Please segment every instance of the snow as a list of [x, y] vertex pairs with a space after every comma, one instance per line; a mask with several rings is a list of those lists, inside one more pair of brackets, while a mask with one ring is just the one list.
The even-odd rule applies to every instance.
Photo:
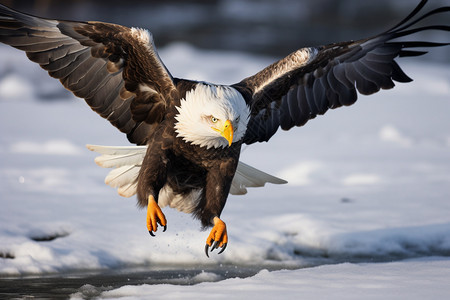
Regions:
[[34, 154], [57, 155], [78, 155], [81, 153], [81, 149], [73, 144], [67, 140], [49, 140], [43, 143], [27, 141], [22, 142], [18, 142], [11, 145], [10, 150], [11, 152], [22, 153]]
[[[244, 279], [236, 278], [214, 283], [202, 283], [195, 286], [183, 286], [161, 285], [157, 286], [145, 285], [137, 287], [126, 286], [112, 291], [106, 291], [101, 295], [106, 298], [123, 299], [138, 299], [156, 297], [163, 295], [169, 299], [193, 299], [203, 295], [214, 295], [214, 299], [276, 299], [281, 297], [285, 299], [444, 299], [448, 297], [448, 291], [441, 288], [447, 285], [450, 274], [450, 261], [432, 258], [425, 260], [413, 260], [401, 262], [374, 264], [354, 264], [346, 263], [335, 265], [329, 265], [297, 270], [286, 270], [271, 272], [264, 270], [253, 277]], [[76, 294], [72, 299], [79, 299]]]
[[[0, 276], [17, 276], [137, 267], [156, 269], [165, 266], [192, 266], [208, 269], [191, 279], [192, 287], [175, 280], [156, 285], [125, 285], [116, 289], [85, 284], [72, 298], [88, 297], [136, 299], [162, 295], [170, 299], [199, 297], [208, 293], [219, 299], [227, 298], [246, 299], [283, 297], [289, 299], [302, 297], [323, 299], [398, 298], [448, 298], [450, 294], [450, 200], [450, 70], [447, 64], [423, 64], [420, 58], [400, 61], [404, 69], [416, 81], [367, 97], [361, 97], [355, 105], [330, 111], [298, 129], [277, 133], [270, 142], [243, 148], [242, 161], [264, 171], [288, 180], [290, 184], [253, 189], [245, 196], [230, 196], [222, 217], [227, 224], [230, 241], [227, 250], [222, 255], [212, 254], [208, 260], [202, 251], [208, 232], [200, 231], [200, 224], [189, 216], [170, 209], [163, 209], [169, 222], [166, 233], [158, 231], [155, 239], [149, 236], [145, 226], [145, 211], [136, 208], [135, 199], [123, 199], [103, 181], [109, 171], [94, 165], [95, 154], [85, 149], [84, 144], [128, 145], [125, 137], [107, 122], [93, 113], [83, 101], [65, 93], [57, 81], [51, 79], [17, 50], [0, 46], [0, 204]], [[161, 50], [161, 57], [174, 76], [191, 78], [220, 83], [233, 83], [256, 72], [274, 59], [233, 52], [202, 51], [183, 44], [173, 44]], [[210, 269], [215, 266], [254, 267], [261, 271], [253, 277], [227, 279]]]
[[397, 144], [406, 148], [411, 146], [413, 144], [413, 140], [411, 139], [407, 136], [403, 134], [396, 128], [390, 125], [386, 125], [380, 130], [379, 135], [379, 136], [382, 141], [389, 142]]

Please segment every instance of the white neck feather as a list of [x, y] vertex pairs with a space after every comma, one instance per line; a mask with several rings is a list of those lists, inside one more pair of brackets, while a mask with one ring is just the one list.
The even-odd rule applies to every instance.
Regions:
[[235, 121], [233, 125], [234, 129], [233, 143], [242, 139], [246, 131], [250, 112], [243, 97], [236, 89], [226, 86], [219, 86], [200, 83], [192, 90], [187, 92], [185, 99], [181, 99], [181, 105], [177, 109], [179, 113], [176, 117], [175, 129], [178, 134], [183, 140], [202, 147], [211, 148], [223, 148], [228, 146], [227, 140], [211, 128], [210, 117], [213, 116], [217, 119]]

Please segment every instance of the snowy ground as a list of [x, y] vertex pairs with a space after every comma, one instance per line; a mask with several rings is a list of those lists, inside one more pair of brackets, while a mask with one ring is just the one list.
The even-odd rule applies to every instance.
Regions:
[[[253, 267], [278, 271], [263, 271], [247, 279], [225, 279], [218, 272], [199, 273], [193, 282], [203, 282], [193, 286], [181, 286], [171, 281], [158, 285], [132, 285], [114, 289], [86, 284], [80, 287], [74, 298], [98, 295], [102, 298], [144, 298], [161, 295], [168, 299], [199, 297], [208, 293], [216, 298], [273, 298], [280, 295], [290, 298], [376, 298], [442, 299], [450, 296], [450, 120], [450, 65], [421, 64], [420, 59], [403, 61], [404, 69], [415, 81], [369, 97], [361, 97], [356, 105], [329, 112], [299, 129], [278, 133], [269, 143], [246, 147], [241, 160], [253, 166], [288, 180], [288, 185], [251, 189], [246, 196], [230, 196], [222, 217], [227, 222], [230, 241], [227, 250], [219, 256], [213, 254], [209, 260], [202, 251], [207, 234], [192, 217], [164, 208], [168, 221], [168, 232], [157, 232], [155, 239], [149, 236], [145, 226], [145, 212], [136, 208], [135, 199], [124, 199], [103, 183], [107, 170], [97, 167], [93, 161], [95, 155], [84, 148], [84, 144], [127, 145], [126, 138], [108, 123], [92, 112], [84, 102], [69, 95], [53, 80], [16, 50], [0, 47], [0, 265], [0, 277], [11, 277], [33, 274], [65, 274], [76, 271], [107, 270], [135, 267], [156, 270], [165, 266], [193, 267], [209, 269], [215, 266]], [[175, 76], [221, 83], [233, 83], [269, 64], [273, 59], [236, 53], [202, 52], [180, 43], [161, 50], [161, 57]]]

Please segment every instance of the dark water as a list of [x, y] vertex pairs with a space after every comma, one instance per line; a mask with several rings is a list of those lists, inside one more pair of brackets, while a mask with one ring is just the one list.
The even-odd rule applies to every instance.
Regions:
[[18, 277], [0, 277], [0, 299], [67, 299], [74, 294], [84, 299], [91, 299], [99, 296], [102, 292], [119, 288], [123, 286], [152, 285], [160, 284], [181, 285], [193, 285], [205, 282], [215, 282], [232, 278], [244, 278], [253, 276], [263, 270], [271, 271], [315, 267], [322, 265], [344, 263], [371, 263], [401, 261], [407, 259], [423, 257], [449, 257], [450, 253], [446, 252], [434, 251], [423, 253], [413, 251], [409, 254], [401, 253], [380, 256], [350, 255], [342, 254], [335, 256], [331, 256], [318, 253], [294, 251], [298, 256], [298, 261], [286, 263], [278, 260], [269, 260], [265, 265], [233, 265], [229, 264], [209, 265], [170, 265], [146, 266], [93, 271], [93, 270], [43, 275], [33, 275]]
[[92, 272], [84, 272], [65, 274], [46, 275], [4, 278], [0, 278], [0, 299], [66, 299], [71, 295], [78, 292], [83, 298], [87, 299], [99, 296], [101, 292], [118, 288], [125, 285], [160, 284], [191, 285], [207, 281], [216, 281], [238, 277], [242, 278], [252, 276], [259, 272], [261, 268], [256, 266], [251, 267], [241, 266], [222, 265], [218, 266], [200, 267], [188, 266], [160, 266], [157, 268], [127, 268], [115, 270]]

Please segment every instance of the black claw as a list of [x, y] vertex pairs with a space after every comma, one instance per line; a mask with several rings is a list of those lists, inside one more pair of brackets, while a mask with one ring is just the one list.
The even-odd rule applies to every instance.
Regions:
[[149, 231], [149, 234], [153, 237], [155, 237], [154, 233], [151, 231]]
[[224, 252], [227, 246], [227, 243], [224, 243], [221, 250], [219, 250], [221, 251], [217, 253], [220, 254]]
[[207, 243], [205, 246], [205, 253], [208, 258], [209, 258], [208, 249], [209, 249], [209, 245]]
[[167, 229], [167, 225], [164, 225], [163, 230], [164, 233]]
[[211, 251], [210, 249], [211, 252], [216, 249], [217, 249], [219, 245], [219, 241], [215, 241], [213, 245], [212, 246]]

